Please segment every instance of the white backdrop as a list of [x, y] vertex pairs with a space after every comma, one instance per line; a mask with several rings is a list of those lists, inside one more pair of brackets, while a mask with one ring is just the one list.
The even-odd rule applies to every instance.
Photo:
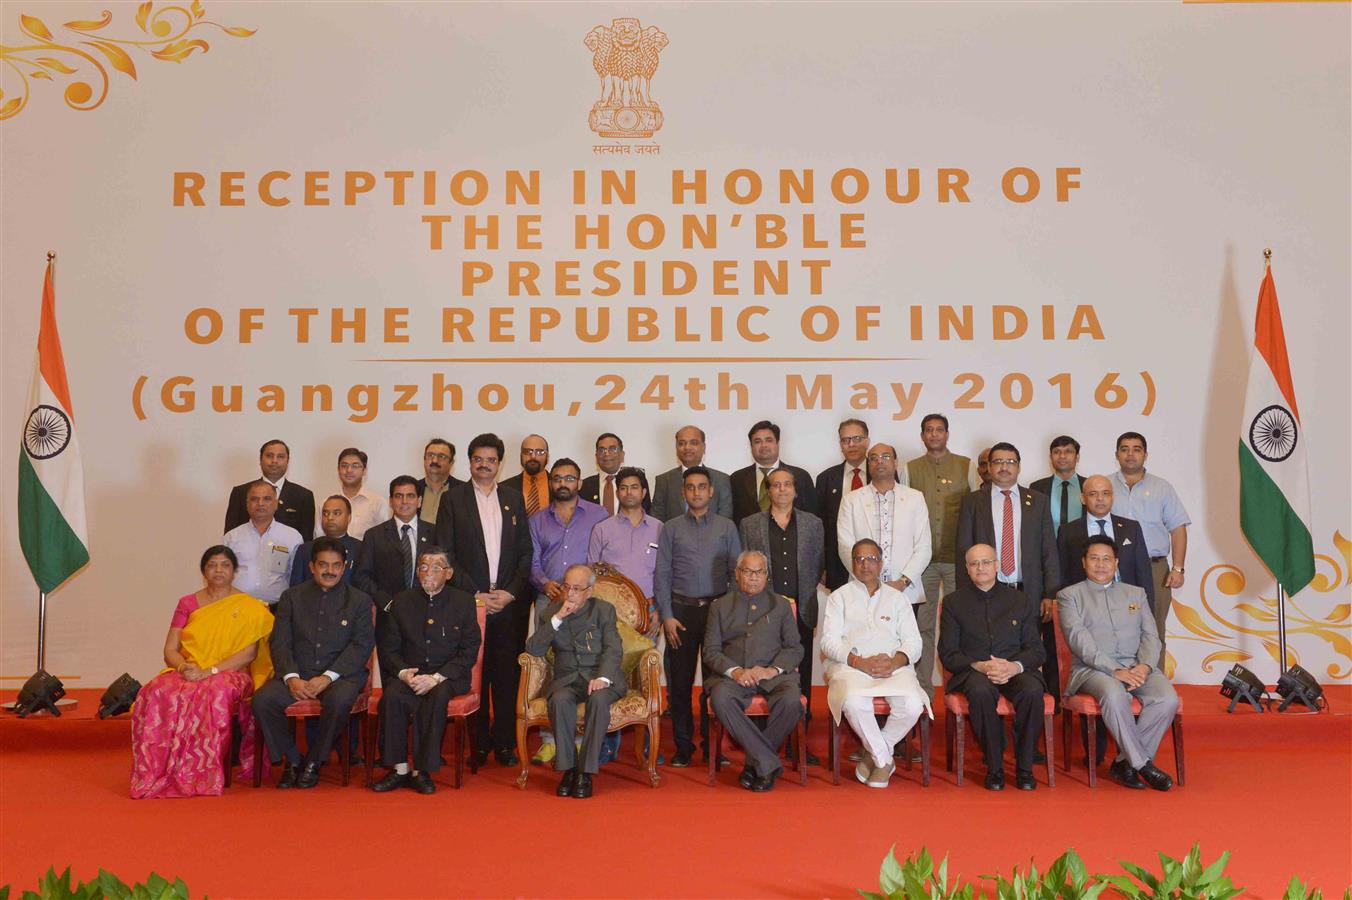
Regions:
[[[514, 446], [530, 430], [550, 436], [554, 454], [590, 463], [594, 435], [619, 431], [631, 462], [657, 472], [673, 464], [671, 433], [688, 421], [710, 432], [709, 463], [729, 471], [749, 461], [744, 432], [759, 417], [782, 424], [784, 458], [816, 472], [836, 459], [834, 424], [856, 414], [907, 457], [919, 454], [919, 417], [945, 411], [959, 453], [1005, 438], [1023, 450], [1025, 483], [1045, 474], [1047, 440], [1065, 431], [1084, 443], [1081, 473], [1110, 472], [1114, 436], [1131, 428], [1150, 437], [1149, 468], [1174, 483], [1192, 515], [1187, 580], [1169, 629], [1180, 681], [1215, 682], [1235, 658], [1273, 680], [1271, 580], [1238, 532], [1235, 453], [1263, 248], [1271, 245], [1311, 464], [1319, 577], [1292, 608], [1293, 650], [1324, 680], [1350, 677], [1349, 294], [1352, 11], [1347, 5], [1028, 4], [632, 5], [238, 4], [208, 1], [202, 13], [157, 4], [141, 26], [135, 3], [10, 4], [0, 27], [4, 46], [27, 48], [4, 75], [1, 103], [27, 98], [3, 124], [3, 435], [16, 453], [27, 399], [45, 251], [58, 251], [57, 307], [86, 469], [92, 564], [49, 599], [48, 668], [76, 687], [101, 687], [122, 671], [152, 675], [175, 599], [198, 585], [197, 556], [218, 539], [228, 487], [255, 475], [258, 444], [282, 436], [293, 448], [292, 477], [323, 495], [336, 488], [336, 451], [353, 443], [371, 454], [370, 483], [420, 469], [420, 448], [435, 433], [457, 443], [490, 429]], [[667, 35], [650, 88], [665, 123], [651, 138], [599, 138], [586, 124], [600, 86], [584, 36], [626, 15]], [[37, 596], [18, 547], [12, 463], [3, 490], [3, 686], [33, 671]], [[573, 216], [606, 214], [617, 223], [611, 249], [574, 248]], [[463, 249], [462, 216], [500, 216], [500, 248]], [[574, 331], [574, 310], [605, 307], [617, 325], [610, 338], [587, 344]], [[601, 169], [634, 172], [635, 202], [603, 204], [595, 192]], [[667, 241], [648, 250], [626, 245], [624, 225], [633, 215], [661, 218]], [[723, 196], [724, 176], [740, 168], [762, 175], [764, 196], [742, 205]], [[716, 216], [716, 250], [682, 247], [681, 215]], [[330, 310], [364, 308], [366, 340], [330, 341]], [[849, 204], [831, 196], [831, 176], [846, 168], [868, 176], [868, 198]], [[193, 309], [218, 311], [224, 328], [215, 342], [194, 344], [184, 330]], [[813, 171], [814, 202], [779, 198], [778, 170]], [[674, 202], [672, 171], [707, 175], [708, 203]], [[1019, 166], [1040, 176], [1038, 196], [1016, 203], [1001, 189], [1004, 175]], [[905, 204], [885, 196], [886, 170], [918, 170], [919, 196]], [[507, 171], [539, 172], [538, 203], [507, 203]], [[540, 266], [539, 296], [512, 295], [506, 274], [514, 261]], [[662, 261], [685, 263], [699, 280], [688, 294], [663, 295]], [[788, 268], [787, 293], [753, 292], [755, 260]], [[652, 309], [658, 339], [632, 341], [623, 326], [628, 306]], [[755, 216], [784, 216], [787, 246], [756, 247]], [[175, 376], [191, 378], [195, 410], [171, 412], [161, 390]], [[940, 340], [941, 309], [971, 310], [971, 337]], [[332, 411], [304, 411], [302, 385], [333, 385]], [[518, 215], [539, 215], [539, 249], [515, 247]], [[243, 412], [212, 411], [214, 386], [241, 386]], [[617, 260], [618, 291], [594, 297], [597, 261]], [[576, 259], [578, 296], [558, 295], [555, 264]], [[461, 275], [473, 263], [491, 264], [495, 276], [466, 297]], [[530, 309], [561, 311], [560, 324], [531, 341]], [[526, 410], [526, 385], [554, 386], [553, 410]], [[451, 193], [474, 183], [467, 171], [483, 173], [488, 197], [471, 207]], [[443, 333], [443, 309], [473, 311], [469, 333]], [[463, 385], [463, 409], [435, 409], [440, 383]], [[965, 174], [966, 197], [938, 195], [942, 169]], [[816, 327], [838, 315], [839, 333], [821, 341], [803, 336], [804, 311]], [[94, 39], [125, 48], [138, 77], [119, 71]], [[832, 384], [811, 402], [790, 403], [794, 377], [810, 384]], [[347, 172], [371, 173], [372, 189], [343, 202]], [[407, 323], [407, 341], [386, 341], [381, 329], [388, 309]], [[746, 385], [746, 407], [720, 402], [719, 379]], [[447, 216], [445, 249], [433, 250], [427, 215]], [[63, 26], [107, 9], [112, 21], [96, 32]], [[810, 213], [827, 247], [804, 247], [801, 216]], [[240, 341], [240, 309], [257, 309], [261, 328]], [[313, 309], [309, 341], [299, 341], [292, 309]], [[736, 266], [736, 283], [715, 289], [715, 259]], [[265, 385], [285, 391], [281, 410], [259, 411]], [[515, 310], [512, 326], [490, 333], [490, 308]], [[841, 215], [849, 215], [863, 246], [841, 247]], [[643, 260], [651, 275], [646, 295], [637, 295], [631, 264]], [[197, 172], [203, 206], [175, 194]], [[1022, 337], [996, 333], [1022, 312], [1029, 324]], [[274, 170], [270, 191], [290, 205], [267, 205], [258, 182]], [[740, 313], [766, 340], [748, 340], [735, 326]], [[411, 171], [402, 205], [393, 194], [398, 171]], [[434, 202], [423, 203], [423, 172], [434, 172]], [[574, 171], [586, 172], [587, 193], [574, 198]]]

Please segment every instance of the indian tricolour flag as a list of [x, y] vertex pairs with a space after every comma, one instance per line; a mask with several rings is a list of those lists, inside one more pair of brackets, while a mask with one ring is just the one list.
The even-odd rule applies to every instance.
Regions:
[[1239, 449], [1241, 527], [1249, 543], [1289, 596], [1298, 593], [1312, 580], [1315, 572], [1311, 524], [1309, 483], [1305, 442], [1296, 401], [1277, 296], [1270, 267], [1261, 283], [1256, 320], [1255, 337]]
[[82, 462], [75, 430], [73, 411], [56, 321], [53, 275], [53, 263], [49, 261], [44, 282], [37, 353], [30, 393], [29, 412], [23, 427], [18, 480], [18, 516], [21, 547], [40, 591], [49, 593], [89, 561]]

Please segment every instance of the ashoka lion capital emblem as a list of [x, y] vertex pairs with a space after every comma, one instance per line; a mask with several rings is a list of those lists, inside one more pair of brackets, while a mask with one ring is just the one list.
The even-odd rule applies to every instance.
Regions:
[[649, 138], [663, 125], [663, 114], [650, 93], [651, 80], [658, 67], [660, 53], [668, 44], [668, 37], [655, 26], [642, 27], [637, 18], [615, 18], [610, 27], [598, 25], [585, 36], [584, 44], [593, 54], [593, 67], [600, 79], [600, 98], [593, 104], [589, 116], [589, 127], [600, 136], [610, 138]]

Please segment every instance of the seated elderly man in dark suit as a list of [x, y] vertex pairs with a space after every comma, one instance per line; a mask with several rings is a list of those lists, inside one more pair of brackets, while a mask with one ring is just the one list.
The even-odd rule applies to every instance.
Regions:
[[[804, 653], [790, 602], [767, 589], [769, 561], [762, 551], [744, 551], [738, 556], [735, 572], [736, 587], [714, 602], [709, 613], [703, 645], [705, 684], [713, 711], [745, 753], [747, 761], [738, 782], [755, 793], [770, 791], [783, 770], [777, 751], [796, 726], [802, 714], [800, 681], [796, 670]], [[744, 712], [756, 693], [767, 697], [770, 711], [764, 730], [759, 729]]]
[[[312, 788], [318, 783], [320, 763], [326, 759], [339, 732], [348, 724], [352, 706], [368, 679], [368, 662], [374, 646], [373, 604], [369, 595], [342, 581], [346, 566], [346, 547], [338, 540], [327, 536], [314, 540], [310, 581], [287, 589], [280, 597], [269, 645], [276, 677], [260, 688], [253, 698], [253, 707], [273, 762], [286, 761], [277, 788]], [[308, 747], [303, 765], [284, 711], [293, 701], [318, 698], [322, 707], [319, 726]]]
[[[548, 689], [548, 706], [551, 725], [558, 738], [554, 767], [564, 773], [556, 794], [561, 797], [590, 798], [593, 794], [593, 775], [598, 771], [600, 750], [608, 729], [611, 705], [625, 695], [626, 685], [622, 667], [622, 645], [614, 606], [590, 594], [596, 576], [588, 566], [579, 564], [568, 567], [563, 576], [563, 598], [539, 609], [535, 631], [526, 642], [525, 651], [539, 657], [554, 649], [553, 680]], [[577, 704], [586, 703], [581, 758], [577, 759], [573, 738], [577, 725]]]

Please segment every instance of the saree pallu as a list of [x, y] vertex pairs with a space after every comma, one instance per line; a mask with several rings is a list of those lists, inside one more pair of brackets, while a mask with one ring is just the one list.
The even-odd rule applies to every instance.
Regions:
[[252, 715], [246, 701], [271, 675], [272, 667], [266, 639], [274, 619], [263, 603], [245, 594], [236, 594], [193, 611], [181, 633], [181, 651], [187, 662], [206, 670], [252, 645], [258, 644], [258, 653], [248, 670], [228, 671], [191, 683], [171, 668], [163, 671], [140, 691], [132, 712], [133, 766], [130, 791], [133, 799], [214, 796], [223, 793], [227, 755], [231, 752], [232, 720], [237, 722], [241, 736], [240, 765], [250, 772], [258, 743]]

